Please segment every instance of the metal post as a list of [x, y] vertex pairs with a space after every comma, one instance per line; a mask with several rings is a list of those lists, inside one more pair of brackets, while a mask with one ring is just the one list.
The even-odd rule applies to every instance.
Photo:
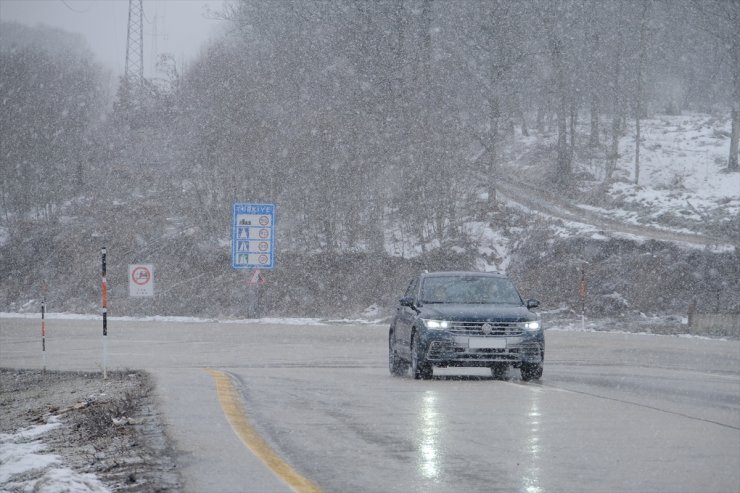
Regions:
[[255, 286], [255, 319], [257, 319], [261, 318], [260, 302], [261, 294], [261, 288], [259, 284], [258, 284], [256, 285]]
[[42, 300], [41, 307], [41, 324], [42, 346], [43, 372], [45, 375], [46, 369], [46, 355], [45, 348], [46, 350], [45, 339], [45, 308], [46, 300], [45, 302], [45, 295]]
[[107, 252], [106, 247], [102, 247], [101, 251], [102, 259], [102, 306], [103, 328], [103, 361], [102, 365], [103, 369], [103, 379], [107, 379], [107, 291], [106, 268], [106, 258]]
[[585, 274], [585, 264], [581, 266], [581, 277], [579, 293], [580, 297], [581, 305], [581, 312], [582, 330], [585, 330], [585, 303], [587, 292], [587, 282]]

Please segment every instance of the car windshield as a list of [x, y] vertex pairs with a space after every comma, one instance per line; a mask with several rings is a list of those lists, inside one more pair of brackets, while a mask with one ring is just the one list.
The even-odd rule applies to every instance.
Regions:
[[453, 303], [476, 304], [522, 304], [521, 298], [511, 282], [504, 278], [481, 276], [443, 276], [439, 277], [428, 277], [423, 280], [421, 298], [423, 303]]

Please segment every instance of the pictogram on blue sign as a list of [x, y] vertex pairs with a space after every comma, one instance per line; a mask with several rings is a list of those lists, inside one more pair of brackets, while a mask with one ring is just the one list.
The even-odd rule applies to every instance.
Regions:
[[233, 207], [232, 232], [232, 267], [236, 269], [272, 269], [275, 265], [275, 222], [276, 204], [268, 204], [236, 203]]

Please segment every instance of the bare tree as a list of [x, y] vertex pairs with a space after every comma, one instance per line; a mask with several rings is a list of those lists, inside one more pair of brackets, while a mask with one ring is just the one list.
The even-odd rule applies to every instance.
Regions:
[[635, 185], [639, 184], [640, 170], [641, 129], [640, 122], [643, 110], [643, 75], [647, 54], [648, 23], [651, 4], [646, 0], [642, 5], [639, 21], [639, 36], [638, 57], [636, 69], [635, 114], [635, 149], [634, 172], [634, 181]]
[[698, 13], [696, 25], [707, 35], [716, 39], [722, 54], [720, 61], [725, 73], [728, 73], [730, 81], [728, 99], [730, 103], [732, 127], [727, 169], [732, 172], [740, 171], [740, 167], [738, 163], [738, 144], [740, 140], [740, 26], [740, 0], [693, 0], [693, 7]]
[[574, 140], [569, 147], [568, 140], [568, 119], [571, 118], [571, 132], [575, 133], [575, 121], [574, 108], [577, 104], [573, 83], [568, 72], [575, 67], [568, 33], [573, 25], [573, 15], [575, 11], [572, 3], [566, 0], [542, 2], [537, 10], [553, 70], [553, 74], [556, 98], [556, 110], [558, 134], [557, 141], [556, 180], [562, 185], [568, 184], [572, 177], [572, 153]]

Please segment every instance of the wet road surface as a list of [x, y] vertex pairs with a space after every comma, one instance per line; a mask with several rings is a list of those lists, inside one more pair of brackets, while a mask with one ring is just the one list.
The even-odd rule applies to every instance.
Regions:
[[[545, 372], [541, 382], [522, 382], [516, 369], [503, 380], [494, 380], [488, 371], [477, 369], [438, 369], [430, 382], [391, 377], [387, 369], [387, 328], [383, 326], [144, 322], [109, 321], [107, 368], [143, 368], [155, 374], [159, 397], [187, 491], [294, 492], [280, 472], [275, 473], [238, 437], [219, 400], [211, 368], [231, 381], [251, 426], [285, 464], [325, 492], [598, 492], [740, 492], [740, 342], [677, 337], [548, 330]], [[99, 321], [48, 320], [46, 365], [50, 369], [99, 370], [103, 359]], [[37, 369], [42, 363], [36, 320], [0, 319], [0, 366]]]

